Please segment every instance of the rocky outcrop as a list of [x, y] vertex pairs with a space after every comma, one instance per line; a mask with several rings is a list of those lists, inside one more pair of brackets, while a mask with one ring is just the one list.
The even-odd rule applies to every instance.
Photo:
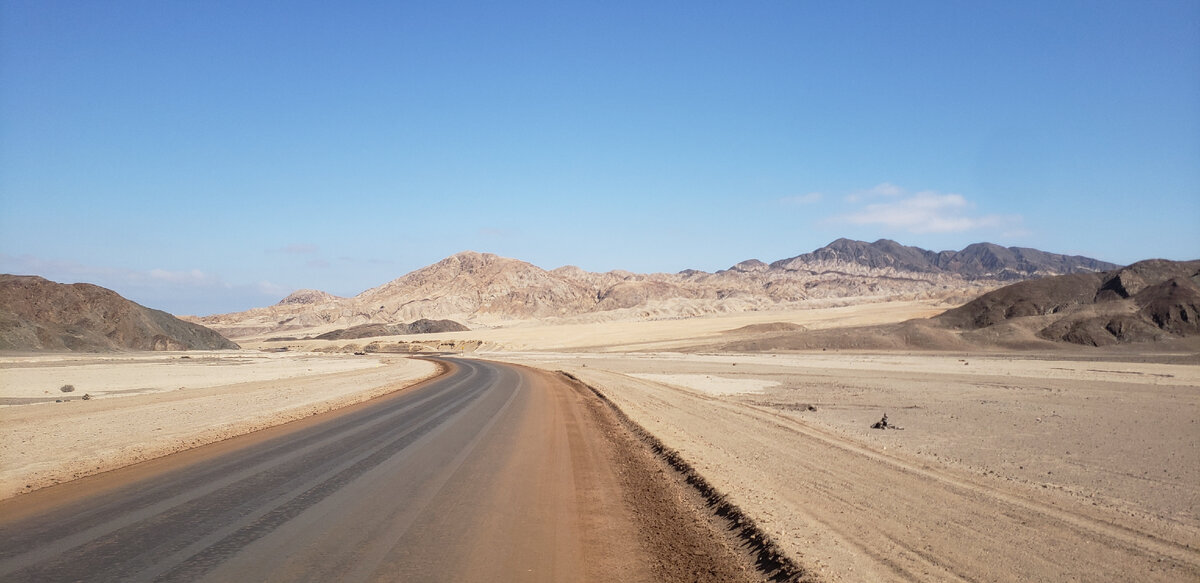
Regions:
[[761, 273], [770, 269], [769, 265], [757, 259], [748, 259], [750, 260], [743, 261], [729, 268], [727, 271], [742, 273]]
[[35, 276], [6, 275], [0, 275], [0, 350], [35, 351], [86, 351], [232, 349], [239, 348], [236, 344], [204, 326], [183, 321], [167, 313], [142, 306], [126, 299], [110, 290], [86, 283], [60, 284]]
[[1098, 346], [1200, 335], [1200, 261], [1178, 262], [1162, 260], [1149, 260], [1104, 273], [1068, 275], [1021, 282], [985, 294], [973, 301], [934, 318], [939, 323], [961, 330], [978, 330], [1032, 317], [1043, 318], [1037, 335], [1045, 339], [1092, 346]]
[[440, 320], [420, 319], [411, 323], [406, 326], [407, 334], [425, 334], [470, 331], [468, 327], [458, 322], [444, 319]]
[[344, 299], [320, 290], [306, 289], [301, 289], [290, 294], [276, 304], [281, 306], [288, 305], [310, 305], [336, 301]]
[[436, 320], [423, 319], [407, 324], [365, 324], [343, 329], [336, 330], [317, 335], [314, 339], [325, 340], [340, 340], [399, 335], [468, 331], [469, 328], [457, 322], [450, 320]]

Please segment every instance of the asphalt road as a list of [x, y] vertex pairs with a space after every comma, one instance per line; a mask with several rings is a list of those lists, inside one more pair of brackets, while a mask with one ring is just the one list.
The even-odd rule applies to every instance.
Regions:
[[352, 408], [28, 494], [0, 503], [0, 580], [12, 583], [27, 581], [562, 581], [651, 578], [643, 565], [652, 561], [638, 548], [638, 527], [621, 500], [621, 485], [575, 394], [550, 375], [516, 367], [474, 360], [454, 360], [444, 377]]

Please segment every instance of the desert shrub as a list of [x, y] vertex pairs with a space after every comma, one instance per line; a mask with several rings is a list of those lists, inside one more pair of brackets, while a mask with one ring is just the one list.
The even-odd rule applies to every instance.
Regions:
[[71, 384], [67, 384], [60, 387], [60, 391], [64, 393], [69, 393], [75, 391], [75, 387]]

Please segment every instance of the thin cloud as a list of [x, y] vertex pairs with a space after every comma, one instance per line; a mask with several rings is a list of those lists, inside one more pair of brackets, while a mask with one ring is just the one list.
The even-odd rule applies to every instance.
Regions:
[[313, 255], [318, 253], [320, 249], [316, 246], [311, 244], [292, 243], [278, 249], [272, 250], [272, 251], [289, 254], [298, 255]]
[[[198, 269], [179, 271], [173, 271], [155, 268], [144, 273], [145, 279], [152, 281], [199, 286], [205, 286], [222, 285], [217, 278]], [[137, 281], [143, 277], [142, 272], [130, 271], [126, 273], [126, 278], [132, 281]]]
[[288, 288], [266, 281], [244, 284], [233, 284], [214, 274], [197, 269], [183, 270], [154, 269], [136, 270], [83, 264], [78, 262], [47, 259], [29, 255], [14, 256], [0, 253], [0, 272], [24, 275], [36, 275], [61, 283], [89, 283], [110, 289], [129, 299], [149, 307], [166, 310], [176, 314], [197, 314], [236, 311], [275, 301], [289, 292]]
[[0, 253], [0, 269], [7, 273], [37, 275], [66, 283], [82, 282], [93, 283], [100, 281], [142, 286], [167, 284], [212, 287], [229, 287], [217, 277], [198, 269], [184, 270], [169, 270], [158, 268], [146, 270], [135, 270], [82, 264], [78, 262], [46, 259], [30, 255], [13, 256]]
[[821, 201], [825, 196], [819, 192], [810, 192], [805, 194], [788, 196], [780, 198], [779, 201], [782, 204], [792, 206], [800, 206], [814, 204]]
[[888, 228], [913, 233], [945, 233], [987, 229], [1004, 229], [1008, 232], [1019, 232], [1025, 230], [1020, 226], [1024, 219], [1019, 215], [973, 215], [974, 206], [963, 195], [951, 193], [944, 194], [934, 191], [922, 191], [908, 196], [901, 188], [885, 183], [873, 189], [881, 195], [893, 197], [898, 196], [904, 197], [894, 201], [870, 203], [859, 210], [836, 217], [833, 221], [859, 225], [881, 225]]
[[295, 290], [264, 280], [256, 283], [250, 286], [257, 294], [268, 297], [283, 297]]
[[902, 195], [906, 192], [902, 188], [888, 182], [883, 182], [869, 189], [854, 192], [847, 195], [844, 199], [848, 202], [854, 203], [873, 198], [884, 197], [893, 197]]

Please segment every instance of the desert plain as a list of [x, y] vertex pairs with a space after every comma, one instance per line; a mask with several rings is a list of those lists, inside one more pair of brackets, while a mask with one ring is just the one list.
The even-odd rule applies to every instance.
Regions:
[[[1200, 579], [1200, 357], [1190, 349], [1149, 344], [1106, 349], [1067, 347], [1050, 351], [903, 351], [799, 350], [745, 353], [713, 350], [713, 346], [765, 330], [821, 330], [893, 323], [943, 312], [945, 302], [928, 300], [716, 315], [683, 319], [509, 324], [466, 332], [369, 339], [477, 358], [497, 360], [568, 373], [606, 397], [631, 419], [676, 452], [748, 516], [816, 581], [1086, 581], [1097, 580], [1192, 581]], [[436, 364], [398, 354], [359, 354], [346, 341], [271, 341], [263, 337], [240, 339], [241, 351], [99, 355], [7, 355], [0, 360], [0, 496], [7, 497], [403, 389], [437, 373]], [[889, 429], [871, 428], [887, 414]]]

